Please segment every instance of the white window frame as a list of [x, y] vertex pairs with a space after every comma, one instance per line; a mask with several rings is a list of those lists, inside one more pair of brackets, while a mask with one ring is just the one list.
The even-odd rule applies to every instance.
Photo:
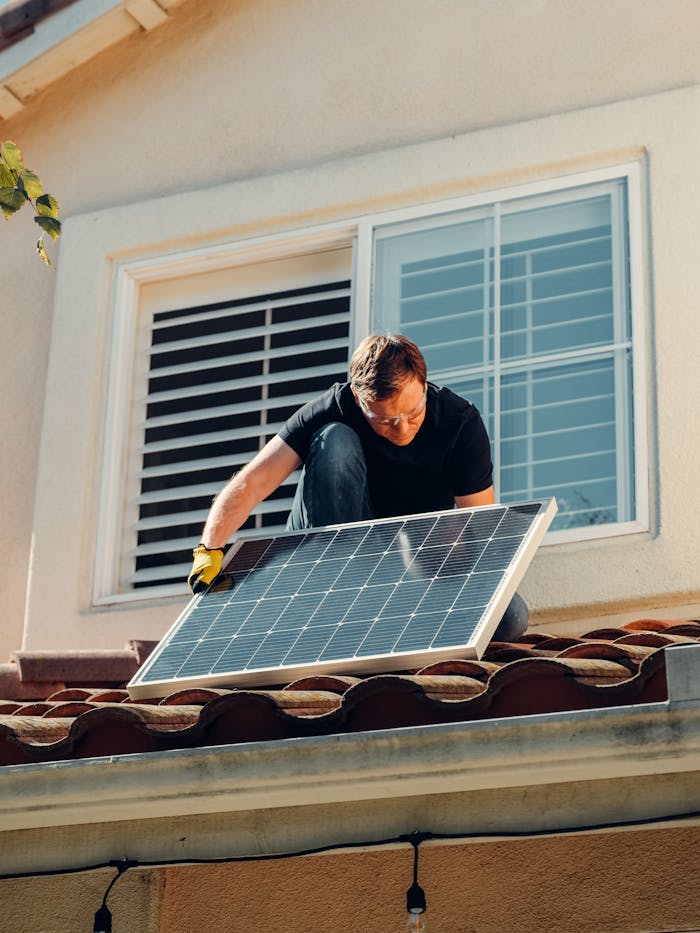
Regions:
[[[156, 283], [258, 263], [352, 246], [357, 224], [341, 223], [294, 232], [172, 254], [168, 256], [121, 263], [115, 272], [113, 326], [105, 424], [105, 436], [92, 601], [95, 606], [136, 602], [182, 594], [182, 587], [171, 585], [157, 586], [121, 593], [117, 592], [127, 474], [136, 444], [131, 434], [133, 419], [133, 370], [134, 350], [139, 333], [140, 290], [143, 285]], [[351, 325], [350, 342], [356, 339]]]
[[[648, 532], [650, 528], [648, 443], [647, 436], [646, 321], [642, 251], [641, 177], [639, 163], [633, 162], [593, 171], [485, 192], [457, 199], [388, 212], [368, 218], [358, 225], [357, 256], [369, 257], [370, 268], [362, 283], [357, 282], [356, 306], [358, 310], [356, 326], [362, 325], [362, 337], [371, 330], [372, 287], [371, 263], [373, 254], [374, 232], [378, 227], [450, 213], [458, 210], [473, 209], [539, 195], [555, 194], [566, 200], [568, 191], [598, 183], [625, 180], [627, 185], [627, 217], [630, 283], [630, 303], [633, 389], [632, 408], [634, 439], [634, 494], [636, 518], [630, 521], [555, 530], [547, 533], [542, 545], [549, 545]], [[497, 476], [499, 459], [498, 439], [492, 437], [494, 471]], [[498, 265], [496, 261], [495, 295], [498, 295]], [[610, 347], [603, 347], [598, 352], [610, 351]], [[587, 358], [597, 351], [586, 351]], [[498, 424], [498, 410], [493, 415]], [[496, 221], [501, 216], [497, 208]], [[358, 291], [361, 283], [364, 291]]]
[[[646, 321], [642, 243], [641, 172], [637, 161], [600, 169], [350, 219], [342, 222], [312, 228], [117, 264], [114, 283], [114, 309], [104, 447], [93, 594], [94, 605], [146, 601], [175, 594], [172, 586], [155, 587], [124, 593], [115, 593], [119, 566], [125, 477], [130, 455], [131, 403], [133, 387], [133, 353], [138, 330], [140, 290], [142, 285], [256, 263], [353, 245], [350, 343], [352, 349], [371, 329], [373, 243], [375, 230], [382, 226], [544, 194], [561, 193], [563, 199], [569, 189], [623, 178], [627, 185], [627, 222], [629, 251], [633, 394], [633, 412], [636, 520], [552, 531], [544, 539], [545, 546], [649, 531], [648, 445], [647, 434]], [[496, 464], [498, 455], [497, 439], [493, 440]]]

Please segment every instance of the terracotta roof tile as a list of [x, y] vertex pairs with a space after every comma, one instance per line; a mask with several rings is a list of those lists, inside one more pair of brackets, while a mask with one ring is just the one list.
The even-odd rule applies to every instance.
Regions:
[[88, 702], [72, 700], [74, 701], [59, 702], [47, 704], [48, 708], [42, 714], [44, 718], [56, 718], [77, 717], [91, 709], [95, 708], [93, 704]]
[[48, 695], [45, 700], [54, 702], [72, 700], [85, 700], [90, 698], [95, 691], [88, 688], [62, 688]]
[[341, 675], [326, 675], [313, 675], [301, 678], [291, 683], [283, 689], [290, 690], [303, 690], [307, 689], [316, 690], [322, 690], [334, 692], [343, 693], [351, 686], [360, 681], [361, 678]]
[[[193, 705], [204, 705], [219, 696], [226, 695], [232, 691], [230, 689], [226, 689], [203, 687], [198, 687], [179, 690], [171, 694], [161, 700], [157, 699], [152, 701], [164, 705], [178, 705], [182, 704]], [[131, 702], [128, 694], [125, 690], [126, 696], [125, 703]], [[143, 703], [148, 701], [141, 700], [137, 702]]]
[[421, 675], [444, 674], [444, 675], [451, 674], [462, 675], [472, 677], [482, 681], [486, 681], [490, 675], [499, 669], [499, 665], [481, 660], [482, 661], [462, 660], [457, 659], [453, 660], [449, 660], [434, 662], [416, 672]]
[[[665, 631], [674, 634], [684, 634], [700, 636], [700, 622], [696, 620], [681, 622], [674, 620], [640, 619], [627, 624], [623, 627], [629, 631]], [[689, 631], [681, 631], [681, 629], [686, 629]]]
[[558, 658], [591, 658], [617, 660], [621, 663], [633, 664], [635, 660], [638, 661], [645, 657], [655, 649], [651, 648], [626, 644], [590, 640], [573, 645], [559, 652]]
[[[153, 643], [132, 642], [125, 652], [78, 652], [72, 665], [68, 652], [20, 653], [21, 664], [0, 665], [0, 764], [18, 764], [266, 740], [556, 712], [662, 701], [667, 698], [664, 646], [700, 642], [700, 624], [694, 621], [652, 624], [651, 620], [639, 620], [621, 628], [599, 628], [579, 638], [560, 638], [529, 632], [517, 643], [491, 643], [482, 660], [448, 660], [435, 662], [417, 671], [363, 677], [347, 675], [311, 675], [275, 689], [195, 688], [174, 691], [163, 699], [131, 701], [122, 684], [113, 684], [115, 664], [133, 669], [152, 649]], [[49, 673], [63, 680], [23, 681], [19, 674], [46, 678]], [[98, 670], [107, 675], [105, 684], [95, 682]], [[88, 675], [81, 684], [77, 673]]]
[[11, 662], [6, 664], [0, 664], [0, 698], [9, 698], [20, 700], [43, 699], [49, 694], [64, 687], [64, 684], [50, 681], [24, 682], [20, 679], [20, 674], [16, 663]]
[[469, 676], [459, 675], [418, 674], [413, 676], [404, 676], [405, 680], [414, 682], [431, 698], [448, 700], [463, 699], [483, 693], [485, 688], [483, 681]]
[[140, 667], [136, 651], [129, 649], [119, 651], [115, 650], [37, 651], [17, 651], [13, 656], [16, 662], [20, 678], [23, 682], [32, 681], [55, 681], [104, 684], [109, 683], [119, 684], [130, 679]]
[[664, 633], [644, 631], [638, 631], [625, 634], [616, 640], [616, 643], [642, 646], [659, 647], [663, 647], [674, 644], [693, 643], [700, 639], [687, 636], [670, 634], [667, 629]]
[[493, 642], [487, 647], [482, 659], [498, 664], [499, 667], [506, 663], [517, 660], [532, 658], [540, 656], [549, 656], [549, 653], [542, 650], [539, 646], [536, 648], [530, 648], [525, 645], [520, 646], [513, 644], [509, 644]]

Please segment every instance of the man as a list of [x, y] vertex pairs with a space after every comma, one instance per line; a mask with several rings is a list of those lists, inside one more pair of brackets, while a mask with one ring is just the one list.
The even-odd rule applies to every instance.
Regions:
[[[204, 527], [201, 544], [194, 550], [194, 563], [188, 582], [195, 593], [205, 588], [220, 572], [225, 544], [249, 517], [254, 507], [274, 491], [297, 467], [304, 466], [287, 524], [289, 530], [378, 518], [495, 503], [489, 439], [477, 408], [451, 391], [428, 382], [426, 363], [418, 347], [402, 335], [372, 336], [362, 341], [352, 356], [349, 367], [350, 383], [336, 385], [298, 410], [257, 456], [232, 479], [214, 501]], [[525, 631], [528, 617], [527, 607], [516, 593], [493, 638], [512, 641]]]

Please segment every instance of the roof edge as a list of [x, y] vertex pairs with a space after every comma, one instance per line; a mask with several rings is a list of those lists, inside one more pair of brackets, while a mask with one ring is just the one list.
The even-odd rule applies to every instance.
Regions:
[[149, 31], [167, 20], [173, 8], [185, 0], [75, 0], [69, 4], [37, 19], [23, 37], [0, 50], [0, 121], [13, 117], [23, 109], [33, 95], [130, 34], [141, 30]]
[[189, 814], [227, 813], [309, 805], [385, 800], [393, 798], [585, 781], [595, 781], [700, 771], [700, 701], [686, 701], [459, 723], [243, 744], [9, 767], [0, 770], [0, 805], [5, 830], [98, 823]]

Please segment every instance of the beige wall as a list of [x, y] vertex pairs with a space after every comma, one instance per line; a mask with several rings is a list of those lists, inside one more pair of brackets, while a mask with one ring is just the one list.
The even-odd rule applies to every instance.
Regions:
[[[700, 860], [700, 838], [697, 828], [620, 834], [421, 847], [419, 879], [427, 897], [429, 933], [635, 933], [697, 929], [700, 918], [700, 895], [696, 881]], [[412, 852], [395, 850], [257, 864], [179, 868], [166, 870], [161, 933], [189, 933], [194, 930], [239, 928], [264, 933], [340, 933], [401, 931], [405, 923], [405, 893], [412, 880]]]
[[[654, 254], [647, 281], [655, 313], [648, 366], [659, 401], [650, 407], [657, 538], [564, 550], [556, 562], [559, 583], [550, 591], [550, 558], [528, 584], [530, 600], [543, 609], [599, 600], [602, 588], [583, 585], [604, 563], [604, 596], [621, 603], [690, 599], [696, 586], [691, 559], [697, 549], [683, 503], [683, 490], [692, 489], [697, 433], [688, 400], [697, 386], [692, 348], [698, 320], [692, 312], [700, 288], [692, 246], [699, 193], [696, 185], [698, 100], [691, 92], [521, 124], [514, 123], [697, 83], [700, 73], [694, 43], [700, 8], [693, 2], [616, 3], [446, 1], [435, 5], [401, 2], [220, 2], [191, 0], [157, 31], [128, 39], [40, 94], [25, 113], [1, 125], [0, 134], [20, 142], [27, 160], [61, 202], [67, 222], [57, 278], [42, 268], [32, 254], [35, 235], [30, 218], [19, 216], [1, 230], [3, 306], [9, 318], [0, 381], [2, 396], [3, 533], [0, 539], [1, 658], [21, 643], [29, 546], [35, 536], [27, 643], [30, 647], [121, 646], [128, 636], [159, 637], [181, 603], [91, 613], [90, 592], [109, 334], [114, 255], [159, 254], [170, 248], [233, 240], [355, 215], [371, 209], [426, 201], [535, 177], [550, 177], [648, 154], [648, 206]], [[47, 378], [49, 330], [55, 310], [53, 346], [60, 348]], [[43, 422], [42, 466], [38, 469], [39, 433]]]
[[[103, 897], [116, 871], [112, 868], [80, 874], [6, 881], [0, 881], [0, 898], [2, 902], [0, 921], [0, 933], [88, 933], [93, 930], [94, 915], [101, 906]], [[117, 933], [161, 933], [161, 896], [164, 879], [161, 871], [131, 871], [118, 880], [108, 900], [108, 906], [113, 916], [113, 930]], [[193, 932], [199, 929], [196, 923], [192, 928]]]
[[[615, 834], [499, 841], [461, 845], [424, 844], [420, 849], [419, 878], [428, 898], [428, 918], [430, 933], [540, 933], [631, 933], [695, 930], [700, 918], [700, 890], [696, 882], [700, 864], [700, 835], [697, 827]], [[115, 933], [195, 933], [199, 931], [250, 931], [256, 933], [387, 933], [405, 928], [405, 892], [412, 880], [412, 851], [408, 849], [363, 852], [258, 863], [180, 867], [130, 871], [117, 882], [109, 898]], [[70, 933], [92, 929], [92, 920], [113, 873], [105, 870], [81, 875], [0, 882], [2, 933]]]
[[[697, 748], [674, 717], [637, 717], [628, 730], [611, 729], [611, 717], [598, 711], [590, 719], [601, 745], [584, 753], [576, 742], [583, 731], [580, 716], [564, 715], [553, 739], [566, 774], [556, 770], [536, 732], [550, 728], [544, 716], [528, 730], [526, 723], [469, 724], [463, 745], [439, 727], [324, 740], [321, 757], [310, 742], [255, 743], [249, 748], [196, 750], [189, 783], [179, 796], [171, 796], [158, 778], [163, 769], [178, 768], [190, 753], [120, 757], [98, 761], [4, 770], [5, 817], [0, 829], [0, 874], [78, 868], [124, 857], [155, 865], [173, 860], [222, 859], [386, 839], [417, 829], [464, 835], [458, 842], [427, 842], [421, 849], [420, 878], [428, 896], [431, 931], [610, 933], [699, 929], [700, 824], [682, 814], [698, 812]], [[411, 878], [411, 850], [405, 846], [263, 862], [129, 870], [116, 884], [109, 901], [116, 933], [179, 933], [246, 930], [250, 933], [383, 933], [403, 929], [403, 899]], [[0, 933], [76, 933], [87, 930], [113, 872], [104, 871], [0, 882]], [[407, 757], [398, 758], [390, 772], [385, 765], [387, 749], [397, 752], [415, 732], [408, 751], [423, 756], [423, 794], [416, 786]], [[570, 825], [603, 826], [623, 820], [640, 822], [627, 830], [562, 836], [543, 835]], [[532, 762], [528, 784], [513, 787], [507, 783], [527, 757]], [[450, 757], [455, 745], [471, 748], [475, 760], [462, 767]], [[316, 779], [300, 760], [321, 765], [333, 755], [327, 774]], [[668, 755], [658, 735], [671, 736], [683, 753]], [[503, 733], [511, 729], [527, 749], [519, 756]], [[145, 785], [150, 808], [144, 819], [136, 788]], [[336, 762], [353, 758], [346, 787]], [[611, 763], [623, 771], [617, 779], [590, 776], [609, 772]], [[201, 793], [207, 790], [218, 809], [202, 808]], [[484, 745], [503, 767], [489, 770]], [[543, 833], [506, 841], [498, 833]], [[372, 786], [352, 776], [362, 766]], [[85, 781], [94, 788], [86, 799]], [[251, 753], [257, 765], [245, 765]]]

